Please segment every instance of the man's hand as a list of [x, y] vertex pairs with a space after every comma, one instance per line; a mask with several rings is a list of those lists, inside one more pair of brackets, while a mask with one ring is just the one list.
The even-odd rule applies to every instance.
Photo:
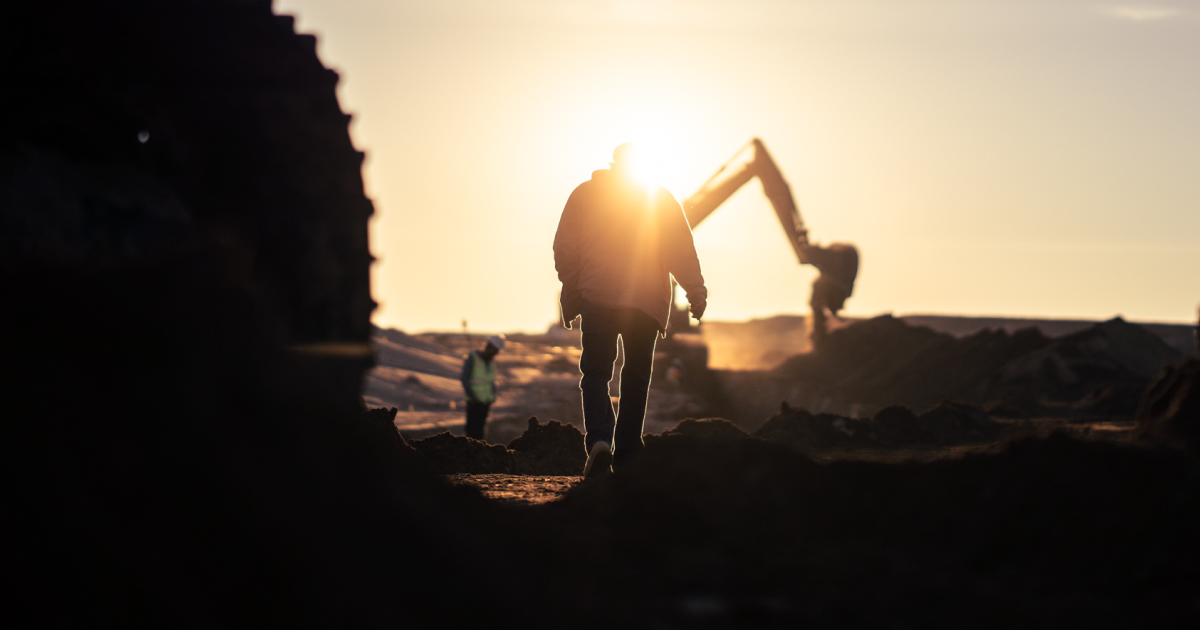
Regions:
[[693, 302], [689, 304], [691, 313], [691, 317], [699, 321], [705, 312], [706, 306], [706, 301], [700, 301], [698, 302]]
[[562, 318], [562, 322], [565, 328], [572, 329], [574, 323], [579, 319], [581, 308], [582, 296], [578, 290], [570, 289], [564, 287], [560, 294], [560, 306]]

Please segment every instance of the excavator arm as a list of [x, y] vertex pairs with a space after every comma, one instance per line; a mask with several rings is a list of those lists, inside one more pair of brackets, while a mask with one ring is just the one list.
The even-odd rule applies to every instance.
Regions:
[[799, 262], [815, 266], [821, 274], [814, 283], [810, 301], [813, 318], [812, 334], [815, 342], [825, 336], [825, 310], [836, 315], [852, 292], [858, 269], [858, 251], [853, 245], [835, 243], [828, 246], [821, 246], [809, 242], [808, 234], [789, 186], [760, 139], [754, 138], [717, 171], [698, 191], [683, 201], [682, 205], [689, 224], [694, 229], [742, 186], [757, 177]]
[[740, 150], [691, 196], [684, 200], [682, 204], [690, 226], [694, 229], [742, 186], [755, 177], [759, 178], [761, 184], [800, 263], [809, 264], [807, 232], [788, 185], [760, 139], [754, 138]]

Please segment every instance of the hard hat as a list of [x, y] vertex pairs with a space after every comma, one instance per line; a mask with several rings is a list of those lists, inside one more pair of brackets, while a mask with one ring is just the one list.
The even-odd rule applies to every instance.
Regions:
[[487, 343], [493, 346], [498, 350], [503, 350], [506, 342], [505, 338], [503, 334], [502, 334], [492, 336], [487, 339]]

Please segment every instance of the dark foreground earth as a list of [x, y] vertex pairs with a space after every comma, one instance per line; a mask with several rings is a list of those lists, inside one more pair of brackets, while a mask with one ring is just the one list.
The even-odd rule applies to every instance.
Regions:
[[[868, 343], [795, 359], [760, 381], [709, 380], [710, 408], [735, 410], [745, 418], [684, 422], [649, 438], [642, 457], [610, 477], [585, 483], [570, 481], [583, 458], [571, 426], [538, 421], [503, 447], [438, 435], [408, 443], [385, 411], [364, 412], [359, 394], [370, 359], [368, 215], [359, 167], [334, 90], [338, 78], [319, 64], [312, 37], [298, 36], [265, 0], [120, 1], [103, 4], [68, 1], [19, 5], [0, 22], [0, 107], [8, 124], [0, 140], [0, 293], [3, 297], [0, 460], [3, 464], [5, 517], [0, 528], [9, 625], [64, 627], [768, 628], [787, 627], [1195, 627], [1200, 620], [1200, 472], [1200, 366], [1176, 360], [1158, 379], [1141, 371], [1143, 352], [1109, 352], [1140, 334], [1115, 322], [1098, 336], [983, 335], [962, 345], [881, 319], [865, 328], [903, 361], [905, 343], [926, 348], [917, 359], [953, 377], [971, 351], [996, 347], [1010, 359], [947, 381], [961, 397], [925, 384], [888, 401], [896, 382], [854, 369]], [[826, 409], [774, 394], [800, 382], [830, 402]], [[541, 501], [498, 500], [518, 479], [535, 479]], [[838, 405], [868, 392], [870, 405], [844, 413]]]
[[[601, 480], [544, 474], [453, 474], [445, 478], [454, 485], [471, 487], [508, 510], [509, 516], [541, 531], [540, 544], [563, 545], [579, 583], [601, 588], [618, 608], [604, 614], [638, 627], [939, 627], [1172, 626], [1200, 621], [1200, 548], [1193, 535], [1200, 523], [1200, 463], [1182, 451], [1133, 446], [1127, 432], [1076, 434], [1046, 426], [1049, 435], [1028, 434], [1008, 442], [942, 439], [936, 445], [910, 440], [906, 448], [826, 451], [820, 463], [802, 452], [811, 446], [814, 416], [785, 408], [752, 436], [725, 420], [686, 421], [664, 435], [647, 437], [647, 450], [632, 466]], [[423, 466], [445, 465], [445, 445], [432, 452], [429, 438], [404, 449]], [[503, 448], [455, 436], [460, 451]]]
[[[536, 422], [509, 449], [447, 434], [397, 445], [405, 458], [430, 471], [473, 470], [444, 476], [452, 485], [473, 488], [531, 526], [565, 546], [584, 583], [604, 585], [621, 610], [605, 613], [637, 627], [932, 627], [1176, 626], [1200, 621], [1200, 546], [1192, 538], [1200, 519], [1200, 463], [1185, 451], [1135, 443], [1136, 433], [1155, 422], [1091, 423], [1048, 418], [1001, 422], [968, 405], [945, 403], [920, 415], [896, 406], [865, 422], [791, 409], [786, 404], [751, 435], [726, 419], [687, 420], [664, 434], [646, 436], [647, 448], [640, 460], [606, 479], [584, 481], [574, 475], [582, 464], [581, 437], [573, 427]], [[575, 461], [565, 457], [539, 468], [526, 459], [527, 474], [499, 474], [538, 442], [574, 445]]]

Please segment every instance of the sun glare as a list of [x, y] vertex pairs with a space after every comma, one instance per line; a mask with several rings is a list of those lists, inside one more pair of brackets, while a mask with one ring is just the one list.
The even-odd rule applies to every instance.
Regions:
[[650, 147], [640, 144], [635, 144], [635, 150], [628, 155], [626, 167], [635, 179], [643, 185], [655, 185], [661, 183], [661, 159], [657, 158], [654, 151]]
[[623, 143], [631, 142], [638, 146], [637, 164], [631, 170], [639, 181], [649, 184], [663, 185], [670, 189], [680, 173], [679, 157], [684, 141], [689, 137], [688, 130], [691, 123], [691, 112], [680, 110], [678, 104], [665, 95], [642, 93], [636, 98], [606, 103], [605, 109], [594, 116], [595, 122], [587, 142], [592, 151], [602, 152], [609, 160], [615, 147]]

